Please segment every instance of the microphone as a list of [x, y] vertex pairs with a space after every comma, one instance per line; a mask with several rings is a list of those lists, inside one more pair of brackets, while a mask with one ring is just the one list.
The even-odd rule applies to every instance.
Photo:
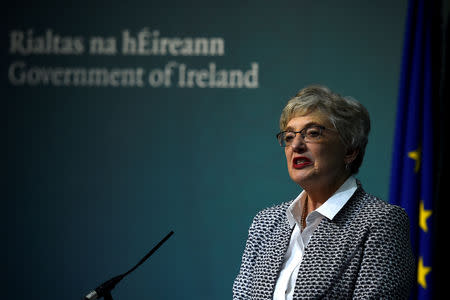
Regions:
[[86, 300], [92, 300], [99, 299], [103, 296], [105, 300], [109, 299], [112, 299], [112, 296], [110, 294], [111, 290], [115, 287], [118, 282], [123, 279], [124, 276], [120, 275], [119, 275], [103, 283], [98, 287], [94, 290], [92, 291], [83, 298]]
[[102, 296], [106, 300], [113, 300], [111, 293], [112, 289], [126, 276], [135, 270], [139, 266], [144, 262], [163, 244], [167, 241], [174, 232], [171, 231], [153, 248], [132, 268], [126, 272], [120, 275], [114, 277], [103, 283], [95, 289], [88, 293], [82, 300], [93, 300], [100, 299]]

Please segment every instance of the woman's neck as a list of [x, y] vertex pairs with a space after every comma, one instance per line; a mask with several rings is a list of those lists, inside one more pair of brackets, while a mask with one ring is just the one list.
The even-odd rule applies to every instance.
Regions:
[[319, 184], [319, 183], [308, 185], [303, 188], [307, 195], [308, 199], [308, 215], [312, 211], [316, 210], [319, 207], [329, 199], [342, 185], [347, 180], [350, 175], [346, 175], [348, 176], [338, 178], [332, 181], [329, 181], [325, 184]]

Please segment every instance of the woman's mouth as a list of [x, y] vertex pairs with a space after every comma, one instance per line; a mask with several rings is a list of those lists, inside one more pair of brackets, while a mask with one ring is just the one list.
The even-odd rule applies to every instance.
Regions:
[[312, 165], [312, 161], [306, 157], [300, 156], [302, 157], [294, 157], [293, 160], [293, 165], [292, 163], [293, 168], [297, 169], [301, 169], [307, 166]]

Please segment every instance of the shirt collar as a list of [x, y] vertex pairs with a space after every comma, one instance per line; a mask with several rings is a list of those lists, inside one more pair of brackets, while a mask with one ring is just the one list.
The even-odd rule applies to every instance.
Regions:
[[[333, 195], [318, 208], [315, 211], [326, 217], [331, 220], [332, 220], [352, 196], [358, 187], [356, 179], [352, 176], [350, 176]], [[302, 191], [293, 201], [286, 211], [286, 215], [290, 225], [292, 228], [296, 223], [296, 219], [300, 219], [300, 216], [296, 216], [295, 207], [301, 205], [300, 199], [304, 196], [305, 191]]]

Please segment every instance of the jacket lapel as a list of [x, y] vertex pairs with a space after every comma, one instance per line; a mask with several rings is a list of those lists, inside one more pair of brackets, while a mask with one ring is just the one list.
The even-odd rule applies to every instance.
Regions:
[[362, 203], [360, 199], [363, 192], [362, 188], [359, 188], [333, 220], [327, 218], [323, 218], [313, 235], [306, 249], [299, 271], [294, 294], [294, 299], [299, 296], [307, 298], [311, 297], [315, 299], [320, 298], [326, 295], [328, 290], [334, 285], [339, 278], [343, 270], [354, 255], [356, 251], [360, 251], [359, 237], [354, 235], [349, 235], [349, 228], [351, 221]]
[[[275, 286], [289, 243], [292, 230], [285, 215], [285, 210], [282, 210], [282, 214], [279, 215], [275, 223], [270, 231], [265, 233], [266, 236], [261, 239], [267, 241], [262, 252], [262, 255], [259, 256], [255, 267], [255, 274], [258, 274], [253, 287], [254, 289], [252, 295], [258, 295], [251, 298], [254, 299], [260, 300], [267, 299], [272, 299]], [[265, 291], [271, 291], [271, 293], [266, 295], [261, 295], [261, 291]]]

